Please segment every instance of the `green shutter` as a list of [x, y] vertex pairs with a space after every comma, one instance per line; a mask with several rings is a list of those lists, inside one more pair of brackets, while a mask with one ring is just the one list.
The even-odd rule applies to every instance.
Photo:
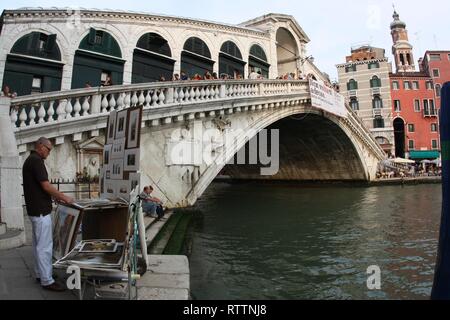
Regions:
[[88, 44], [93, 45], [94, 45], [95, 41], [96, 34], [96, 30], [94, 28], [90, 28], [90, 30], [88, 40]]

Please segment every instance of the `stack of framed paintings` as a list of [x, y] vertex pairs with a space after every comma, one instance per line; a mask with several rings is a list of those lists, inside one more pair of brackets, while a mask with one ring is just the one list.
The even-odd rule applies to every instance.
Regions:
[[118, 111], [112, 111], [109, 116], [106, 135], [106, 142], [103, 153], [104, 163], [100, 176], [101, 190], [101, 198], [113, 200], [123, 199], [129, 202], [131, 192], [140, 185], [140, 176], [139, 172], [140, 166], [140, 143], [142, 112], [142, 107], [137, 107]]

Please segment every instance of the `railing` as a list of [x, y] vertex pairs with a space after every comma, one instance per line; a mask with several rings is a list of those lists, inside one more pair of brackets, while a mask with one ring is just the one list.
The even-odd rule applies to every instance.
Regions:
[[[69, 194], [77, 199], [95, 199], [100, 197], [100, 190], [99, 183], [93, 182], [78, 182], [74, 180], [55, 179], [50, 181], [51, 184], [55, 186], [57, 190], [65, 194]], [[24, 195], [22, 194], [23, 203], [23, 207], [25, 207]]]
[[153, 83], [82, 89], [34, 95], [12, 99], [10, 116], [13, 124], [20, 130], [24, 128], [37, 126], [48, 123], [68, 121], [80, 118], [96, 115], [107, 114], [112, 110], [121, 110], [143, 104], [144, 109], [161, 108], [175, 105], [196, 104], [204, 102], [211, 102], [228, 99], [294, 94], [309, 91], [308, 81], [253, 80], [244, 80], [242, 81], [187, 81], [164, 83]]
[[86, 199], [99, 198], [100, 194], [99, 183], [97, 182], [82, 182], [71, 180], [56, 179], [49, 182], [58, 189], [57, 190], [63, 193], [73, 195], [78, 199]]

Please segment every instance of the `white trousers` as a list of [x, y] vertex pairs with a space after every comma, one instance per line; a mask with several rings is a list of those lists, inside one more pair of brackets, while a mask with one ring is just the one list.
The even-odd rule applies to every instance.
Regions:
[[32, 224], [32, 231], [33, 235], [32, 240], [33, 251], [35, 262], [35, 266], [34, 266], [36, 278], [41, 278], [41, 286], [47, 286], [52, 284], [55, 282], [52, 276], [53, 267], [52, 265], [53, 247], [52, 224], [51, 214], [46, 216], [34, 217], [29, 216]]

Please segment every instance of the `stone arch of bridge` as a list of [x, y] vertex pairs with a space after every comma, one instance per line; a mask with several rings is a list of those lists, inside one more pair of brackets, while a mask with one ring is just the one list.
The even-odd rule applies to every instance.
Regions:
[[224, 150], [226, 160], [220, 164], [213, 163], [202, 174], [197, 182], [186, 197], [187, 202], [192, 206], [200, 196], [205, 192], [208, 187], [225, 166], [223, 163], [229, 163], [233, 158], [248, 142], [252, 138], [260, 132], [281, 120], [286, 119], [292, 116], [301, 115], [310, 115], [324, 119], [331, 126], [337, 127], [341, 133], [341, 138], [345, 139], [354, 153], [359, 168], [359, 178], [355, 180], [369, 180], [369, 169], [365, 158], [369, 156], [367, 148], [358, 140], [350, 127], [346, 123], [339, 118], [315, 109], [307, 109], [303, 105], [302, 107], [285, 109], [280, 112], [276, 112], [268, 116], [261, 117], [253, 123], [252, 127], [247, 129], [251, 131], [254, 135], [250, 137], [246, 137], [236, 143], [225, 145]]

